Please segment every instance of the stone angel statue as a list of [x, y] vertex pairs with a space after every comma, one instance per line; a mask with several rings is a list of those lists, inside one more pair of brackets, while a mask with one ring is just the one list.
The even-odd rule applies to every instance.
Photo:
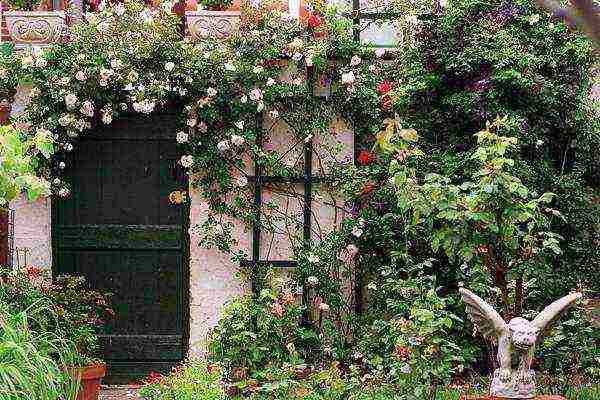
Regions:
[[497, 359], [500, 367], [494, 371], [490, 389], [490, 395], [510, 399], [529, 399], [535, 397], [535, 375], [531, 368], [536, 342], [541, 339], [551, 325], [561, 314], [582, 297], [582, 293], [574, 293], [566, 296], [554, 302], [548, 306], [531, 321], [520, 317], [512, 318], [507, 324], [492, 306], [467, 289], [459, 288], [462, 298], [465, 303], [468, 316], [486, 339], [497, 339], [498, 347]]

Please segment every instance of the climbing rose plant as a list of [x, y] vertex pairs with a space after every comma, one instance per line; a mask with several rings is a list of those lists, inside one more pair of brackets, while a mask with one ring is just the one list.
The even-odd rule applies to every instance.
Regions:
[[[72, 40], [68, 43], [26, 53], [22, 58], [22, 79], [31, 83], [30, 102], [22, 118], [31, 133], [41, 129], [50, 132], [56, 153], [40, 166], [40, 172], [50, 180], [52, 193], [67, 197], [72, 189], [62, 172], [69, 167], [69, 152], [76, 151], [78, 139], [95, 126], [112, 124], [114, 120], [127, 113], [147, 114], [168, 109], [180, 110], [180, 126], [174, 137], [180, 149], [179, 165], [189, 173], [192, 185], [200, 190], [204, 220], [190, 230], [203, 246], [215, 246], [239, 259], [243, 256], [232, 230], [231, 217], [243, 221], [249, 226], [256, 222], [257, 211], [251, 207], [253, 165], [261, 169], [262, 173], [292, 178], [301, 176], [303, 161], [290, 159], [273, 145], [280, 139], [272, 138], [272, 127], [286, 128], [291, 134], [291, 146], [336, 141], [337, 132], [332, 127], [333, 118], [341, 116], [352, 124], [358, 140], [382, 123], [386, 112], [383, 99], [395, 69], [381, 59], [386, 51], [370, 49], [352, 41], [350, 21], [339, 17], [334, 8], [328, 8], [319, 18], [320, 24], [300, 24], [286, 15], [274, 11], [260, 10], [260, 18], [248, 18], [240, 33], [225, 41], [206, 38], [197, 44], [181, 39], [177, 17], [161, 8], [150, 9], [133, 0], [86, 15], [86, 22], [73, 28]], [[322, 147], [333, 156], [321, 162], [332, 170], [342, 162], [334, 157], [340, 150], [340, 143]], [[265, 210], [274, 210], [279, 206], [273, 201], [264, 201]], [[264, 226], [275, 225], [264, 214], [261, 222]]]

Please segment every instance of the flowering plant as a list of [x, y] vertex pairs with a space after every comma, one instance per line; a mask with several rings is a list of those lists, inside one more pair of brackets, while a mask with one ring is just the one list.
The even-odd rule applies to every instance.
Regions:
[[200, 4], [202, 5], [209, 10], [224, 10], [228, 9], [231, 5], [233, 1], [234, 0], [200, 0]]
[[104, 328], [115, 314], [109, 303], [110, 295], [89, 289], [84, 278], [73, 276], [62, 276], [52, 279], [46, 270], [35, 267], [31, 267], [24, 271], [12, 271], [4, 268], [0, 269], [0, 302], [16, 312], [25, 310], [34, 305], [41, 310], [37, 318], [31, 320], [31, 329], [40, 334], [50, 332], [58, 334], [65, 340], [72, 344], [76, 350], [73, 361], [78, 366], [84, 366], [94, 363], [98, 363], [99, 348], [97, 334], [103, 332]]

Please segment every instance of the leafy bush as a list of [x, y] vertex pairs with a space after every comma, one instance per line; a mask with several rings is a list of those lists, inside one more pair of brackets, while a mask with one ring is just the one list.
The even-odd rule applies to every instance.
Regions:
[[63, 338], [73, 344], [77, 351], [72, 361], [75, 366], [84, 366], [99, 362], [99, 349], [97, 335], [101, 330], [107, 320], [115, 314], [108, 304], [108, 296], [97, 291], [90, 290], [84, 278], [71, 276], [61, 276], [54, 279], [49, 278], [46, 272], [32, 266], [25, 272], [0, 269], [0, 304], [4, 304], [15, 313], [30, 308], [37, 304], [43, 306], [35, 319], [30, 320], [30, 328], [35, 332], [41, 334], [48, 332], [60, 332]]
[[139, 392], [139, 396], [145, 400], [172, 400], [176, 399], [197, 400], [225, 400], [225, 393], [221, 381], [221, 371], [216, 365], [208, 365], [202, 360], [190, 361], [174, 369], [168, 376], [164, 376], [154, 373], [147, 379], [145, 384]]
[[370, 285], [372, 292], [377, 292], [384, 297], [387, 305], [386, 311], [374, 318], [370, 326], [366, 326], [361, 333], [358, 347], [361, 353], [355, 353], [355, 357], [368, 366], [370, 374], [378, 377], [382, 380], [396, 384], [406, 393], [412, 393], [416, 398], [420, 398], [435, 390], [439, 386], [447, 385], [455, 374], [460, 373], [465, 366], [464, 350], [460, 348], [452, 338], [453, 326], [461, 320], [448, 311], [448, 300], [439, 296], [439, 290], [433, 277], [419, 276], [417, 271], [417, 275], [403, 279], [396, 273], [384, 278], [380, 287], [375, 283]]
[[266, 288], [257, 296], [248, 296], [232, 301], [224, 311], [218, 325], [211, 334], [210, 350], [214, 361], [221, 361], [228, 370], [228, 378], [238, 382], [250, 378], [261, 378], [262, 370], [269, 365], [280, 365], [284, 363], [300, 364], [318, 358], [321, 343], [316, 333], [308, 326], [302, 326], [303, 307], [297, 294], [289, 291], [281, 292]]
[[62, 337], [60, 332], [45, 332], [39, 333], [31, 330], [30, 325], [37, 325], [35, 320], [39, 318], [46, 318], [53, 313], [42, 303], [35, 303], [29, 308], [19, 312], [15, 312], [0, 302], [0, 399], [57, 400], [74, 400], [77, 392], [78, 384], [67, 372], [67, 367], [73, 365], [73, 357], [75, 350], [71, 343]]

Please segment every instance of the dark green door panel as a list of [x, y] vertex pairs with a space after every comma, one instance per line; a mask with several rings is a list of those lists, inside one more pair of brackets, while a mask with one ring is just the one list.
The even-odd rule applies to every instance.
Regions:
[[186, 190], [187, 183], [177, 166], [178, 157], [175, 139], [175, 121], [171, 115], [157, 115], [148, 117], [134, 116], [121, 119], [108, 127], [103, 127], [84, 135], [66, 161], [65, 177], [72, 183], [72, 194], [68, 199], [53, 199], [53, 253], [55, 274], [76, 274], [86, 276], [93, 287], [112, 292], [116, 318], [109, 323], [101, 341], [105, 358], [109, 363], [146, 366], [153, 362], [164, 366], [185, 358], [188, 334], [188, 206], [171, 204], [169, 194], [175, 190]]

